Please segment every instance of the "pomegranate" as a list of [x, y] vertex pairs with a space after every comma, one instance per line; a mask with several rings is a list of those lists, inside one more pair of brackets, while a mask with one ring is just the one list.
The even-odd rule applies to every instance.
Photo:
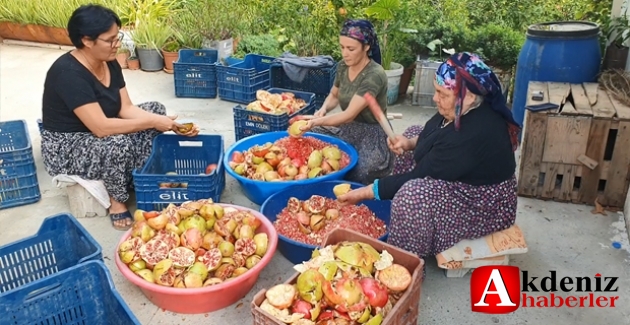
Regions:
[[223, 241], [219, 244], [218, 248], [221, 253], [223, 257], [229, 257], [233, 254], [235, 250], [235, 245], [228, 241]]
[[265, 296], [270, 304], [274, 307], [280, 309], [286, 309], [290, 307], [293, 303], [295, 299], [296, 294], [296, 290], [294, 286], [289, 284], [279, 284], [266, 291]]
[[336, 197], [338, 197], [347, 193], [351, 190], [351, 185], [346, 183], [342, 183], [344, 184], [339, 184], [333, 187], [333, 192]]
[[159, 262], [163, 260], [167, 257], [170, 250], [169, 245], [163, 240], [154, 238], [145, 243], [141, 246], [139, 251], [142, 259], [149, 265], [156, 266]]
[[211, 164], [210, 164], [206, 167], [205, 172], [205, 174], [209, 175], [210, 174], [219, 166], [215, 163]]
[[325, 282], [324, 276], [316, 269], [308, 269], [300, 274], [297, 279], [296, 285], [300, 298], [310, 303], [315, 304], [319, 302], [322, 298], [323, 294], [322, 287], [322, 283]]
[[262, 221], [252, 214], [250, 213], [246, 213], [246, 214], [242, 221], [243, 225], [247, 225], [251, 227], [254, 232], [259, 228], [262, 223]]
[[179, 267], [188, 267], [192, 265], [195, 261], [195, 252], [188, 248], [184, 247], [178, 247], [171, 249], [167, 257], [173, 261], [174, 266]]
[[388, 300], [388, 291], [387, 287], [377, 280], [373, 278], [366, 278], [359, 280], [362, 290], [367, 299], [370, 306], [375, 307], [383, 308], [387, 304]]
[[182, 246], [186, 247], [193, 251], [196, 250], [201, 247], [201, 245], [203, 242], [203, 238], [201, 232], [196, 228], [188, 228], [181, 236], [181, 242]]
[[128, 264], [136, 261], [141, 258], [140, 251], [141, 248], [144, 243], [140, 238], [136, 237], [132, 237], [121, 243], [118, 249], [119, 258], [123, 263]]
[[253, 239], [249, 238], [241, 238], [236, 241], [234, 247], [235, 247], [234, 251], [242, 255], [248, 257], [255, 254], [256, 250], [256, 245]]
[[292, 213], [296, 213], [300, 211], [301, 207], [301, 205], [300, 200], [294, 197], [290, 197], [288, 201], [287, 206], [288, 211]]
[[411, 283], [412, 279], [410, 272], [406, 268], [401, 265], [395, 263], [382, 270], [378, 271], [377, 278], [382, 283], [391, 291], [395, 292], [399, 292], [403, 291], [407, 289]]
[[328, 209], [327, 211], [326, 209], [325, 215], [327, 219], [335, 219], [339, 217], [339, 210], [337, 209]]
[[311, 198], [304, 203], [305, 210], [309, 212], [314, 214], [318, 214], [324, 211], [326, 204], [326, 200], [324, 197], [317, 195], [312, 195]]
[[163, 240], [164, 241], [169, 245], [169, 250], [179, 246], [180, 244], [180, 237], [175, 233], [168, 231], [166, 229], [159, 231], [154, 237], [154, 238]]
[[366, 307], [365, 298], [361, 289], [361, 285], [357, 279], [344, 277], [337, 280], [329, 281], [324, 281], [322, 288], [327, 301], [336, 309], [341, 312], [356, 311], [362, 310]]
[[146, 221], [138, 221], [133, 224], [133, 227], [131, 231], [131, 237], [137, 237], [141, 239], [145, 243], [155, 236], [155, 230], [153, 230]]
[[260, 262], [261, 258], [260, 256], [256, 255], [252, 255], [246, 259], [246, 263], [245, 266], [249, 269], [251, 269]]
[[202, 217], [198, 215], [192, 215], [181, 222], [184, 224], [185, 231], [191, 228], [196, 228], [200, 232], [202, 236], [207, 232], [206, 227], [206, 220]]
[[164, 229], [168, 221], [168, 217], [164, 214], [162, 214], [158, 212], [152, 212], [150, 213], [146, 213], [144, 214], [147, 224], [152, 228], [156, 230], [159, 230]]
[[219, 284], [223, 282], [223, 280], [219, 278], [213, 277], [211, 278], [209, 278], [204, 282], [203, 287], [205, 287]]
[[[291, 160], [292, 165], [296, 167], [300, 171], [297, 173], [301, 173], [302, 169], [302, 167], [305, 167], [304, 164], [304, 162], [300, 159], [296, 159], [298, 158]], [[306, 165], [306, 171], [308, 168]]]
[[288, 130], [289, 135], [292, 137], [299, 138], [305, 132], [301, 130], [301, 129], [307, 125], [309, 121], [303, 120], [298, 120], [291, 124]]
[[238, 163], [243, 163], [245, 160], [244, 155], [240, 152], [236, 151], [232, 153], [231, 161]]
[[145, 211], [138, 209], [134, 212], [134, 213], [133, 217], [135, 222], [144, 221], [145, 221], [145, 219], [144, 215]]
[[136, 272], [146, 268], [146, 262], [145, 262], [141, 259], [139, 259], [131, 263], [129, 263], [129, 267], [131, 271]]
[[153, 276], [155, 280], [155, 283], [160, 285], [167, 286], [173, 286], [176, 276], [174, 273], [173, 265], [174, 267], [173, 261], [169, 259], [163, 259], [154, 266], [153, 272]]
[[217, 268], [219, 267], [221, 260], [222, 256], [221, 253], [218, 248], [214, 248], [209, 250], [204, 254], [204, 255], [197, 258], [199, 262], [203, 263], [207, 269], [209, 271], [213, 271]]
[[232, 276], [236, 268], [233, 264], [222, 264], [214, 271], [214, 276], [219, 278], [223, 280], [224, 281]]
[[[176, 288], [194, 288], [200, 279], [200, 276], [196, 274], [192, 274], [191, 276], [186, 276], [189, 274], [186, 272], [175, 277], [175, 279], [173, 283], [173, 287]], [[202, 281], [201, 286], [203, 283]]]
[[293, 304], [291, 308], [291, 313], [298, 313], [303, 314], [305, 319], [311, 319], [312, 317], [311, 313], [312, 305], [309, 303], [303, 300], [299, 299], [297, 299]]
[[255, 235], [253, 239], [255, 244], [256, 248], [255, 254], [261, 257], [263, 257], [265, 254], [268, 248], [268, 235], [265, 233], [260, 233]]
[[237, 268], [240, 267], [244, 267], [246, 264], [246, 259], [247, 257], [242, 254], [235, 252], [232, 256], [232, 260], [234, 264]]
[[305, 225], [305, 226], [310, 224], [310, 217], [306, 212], [302, 211], [296, 214], [296, 218], [298, 222], [299, 222], [303, 225]]
[[143, 269], [139, 270], [134, 272], [134, 273], [142, 278], [146, 281], [151, 283], [155, 283], [155, 281], [152, 270], [147, 269]]

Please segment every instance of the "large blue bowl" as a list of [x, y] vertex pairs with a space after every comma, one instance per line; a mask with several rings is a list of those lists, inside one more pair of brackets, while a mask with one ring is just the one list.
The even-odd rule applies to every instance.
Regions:
[[[313, 195], [318, 195], [329, 198], [335, 198], [333, 191], [334, 186], [339, 184], [346, 183], [350, 184], [352, 189], [363, 187], [363, 184], [356, 183], [338, 180], [333, 181], [328, 181], [316, 184], [306, 184], [293, 186], [270, 196], [262, 205], [260, 211], [263, 215], [273, 223], [277, 220], [277, 216], [286, 206], [289, 198], [294, 197], [301, 200], [309, 199]], [[277, 249], [287, 259], [294, 264], [299, 264], [310, 259], [313, 251], [317, 246], [302, 243], [288, 238], [278, 233], [279, 239]], [[390, 219], [391, 201], [366, 200], [357, 204], [364, 204], [380, 219], [389, 227]], [[388, 236], [388, 232], [379, 238], [380, 241], [385, 241]]]
[[290, 181], [270, 182], [252, 180], [237, 174], [228, 166], [233, 152], [238, 151], [240, 152], [245, 151], [256, 145], [263, 145], [268, 142], [272, 143], [282, 138], [289, 136], [287, 131], [277, 131], [254, 135], [243, 139], [235, 143], [228, 149], [224, 158], [224, 163], [227, 173], [238, 181], [245, 196], [255, 204], [260, 205], [269, 197], [273, 194], [281, 191], [291, 186], [298, 185], [318, 184], [324, 181], [337, 180], [342, 180], [349, 171], [356, 166], [358, 159], [358, 154], [355, 148], [349, 144], [337, 138], [325, 135], [314, 133], [306, 133], [303, 135], [313, 137], [337, 146], [341, 150], [348, 154], [350, 161], [349, 165], [344, 168], [330, 174], [312, 179]]

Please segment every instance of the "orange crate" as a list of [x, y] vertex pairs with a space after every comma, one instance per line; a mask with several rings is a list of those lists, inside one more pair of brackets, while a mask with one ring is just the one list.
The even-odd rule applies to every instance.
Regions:
[[[332, 245], [345, 241], [358, 242], [366, 243], [372, 245], [379, 252], [386, 250], [393, 256], [394, 262], [407, 268], [412, 275], [412, 282], [408, 289], [401, 296], [392, 309], [383, 320], [382, 325], [404, 325], [417, 324], [419, 315], [419, 308], [421, 293], [422, 276], [424, 261], [417, 256], [401, 249], [356, 232], [344, 229], [336, 229], [328, 235], [321, 247]], [[266, 289], [263, 289], [255, 295], [251, 305], [254, 325], [286, 325], [270, 315], [259, 307], [265, 299]], [[299, 273], [297, 273], [284, 283], [293, 284], [296, 282]]]

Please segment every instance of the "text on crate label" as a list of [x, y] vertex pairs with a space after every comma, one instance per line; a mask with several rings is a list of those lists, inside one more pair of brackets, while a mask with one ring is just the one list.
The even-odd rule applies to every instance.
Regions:
[[240, 78], [238, 77], [226, 77], [226, 81], [231, 82], [240, 83]]
[[264, 118], [260, 116], [252, 115], [248, 115], [248, 120], [253, 121], [260, 122], [264, 122]]
[[188, 193], [184, 191], [170, 191], [168, 192], [164, 192], [159, 194], [160, 201], [161, 200], [165, 201], [174, 200], [189, 200], [188, 195]]
[[264, 130], [270, 130], [270, 129], [269, 125], [259, 123], [255, 123], [246, 121], [245, 124], [245, 125], [249, 127], [253, 127]]
[[185, 77], [190, 78], [203, 78], [202, 74], [200, 73], [189, 73], [185, 75], [187, 76]]

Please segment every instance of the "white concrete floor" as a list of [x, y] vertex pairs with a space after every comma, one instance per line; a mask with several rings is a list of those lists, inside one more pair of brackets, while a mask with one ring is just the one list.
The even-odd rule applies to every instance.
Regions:
[[[469, 276], [455, 279], [445, 277], [433, 259], [427, 260], [427, 276], [422, 289], [419, 324], [551, 324], [558, 325], [589, 324], [630, 324], [629, 246], [622, 214], [608, 212], [607, 216], [591, 214], [591, 207], [520, 198], [517, 223], [523, 228], [529, 248], [529, 253], [511, 257], [511, 264], [529, 272], [531, 276], [546, 276], [550, 270], [556, 270], [559, 276], [592, 276], [598, 272], [606, 276], [619, 276], [618, 308], [587, 308], [583, 309], [555, 308], [544, 309], [522, 308], [509, 315], [474, 314], [470, 311]], [[36, 234], [43, 218], [58, 213], [68, 211], [68, 201], [63, 191], [52, 187], [51, 178], [44, 170], [41, 159], [39, 135], [35, 121], [41, 114], [41, 97], [44, 78], [50, 64], [64, 52], [58, 49], [48, 49], [4, 44], [0, 46], [0, 121], [24, 119], [28, 124], [38, 170], [38, 177], [43, 199], [35, 204], [0, 211], [0, 246]], [[237, 303], [220, 311], [203, 315], [179, 315], [164, 311], [151, 304], [136, 287], [123, 278], [113, 262], [114, 248], [122, 233], [111, 228], [109, 218], [78, 219], [91, 233], [102, 246], [105, 262], [110, 270], [117, 289], [142, 324], [252, 324], [249, 304], [253, 295], [261, 289], [283, 281], [293, 274], [290, 263], [278, 253], [262, 273], [258, 282], [249, 294]], [[162, 72], [152, 73], [124, 70], [131, 98], [136, 102], [157, 100], [165, 104], [170, 112], [187, 119], [194, 119], [201, 127], [203, 133], [223, 134], [226, 148], [234, 142], [232, 110], [234, 104], [219, 100], [193, 99], [179, 99], [174, 96], [173, 76]], [[404, 114], [404, 119], [392, 121], [396, 132], [401, 132], [409, 125], [422, 123], [433, 114], [432, 110], [401, 104], [389, 109]], [[235, 181], [228, 176], [227, 189], [223, 192], [222, 201], [254, 208], [259, 208], [244, 197]], [[622, 243], [621, 250], [611, 247], [613, 240]]]

